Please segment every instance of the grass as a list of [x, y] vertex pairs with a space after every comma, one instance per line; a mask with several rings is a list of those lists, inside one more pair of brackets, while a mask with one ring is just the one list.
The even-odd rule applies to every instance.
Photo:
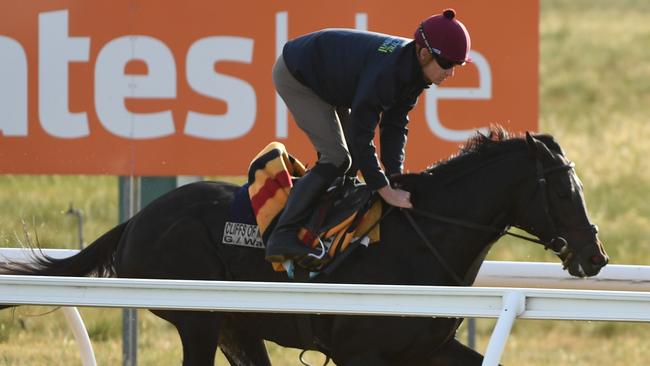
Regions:
[[26, 230], [34, 240], [36, 235], [43, 247], [60, 247], [72, 245], [78, 242], [76, 217], [65, 214], [71, 205], [83, 211], [85, 219], [84, 234], [88, 242], [93, 240], [117, 223], [118, 211], [118, 201], [117, 178], [102, 176], [26, 176], [2, 175], [0, 179], [0, 246], [7, 247], [16, 245], [17, 241], [25, 241], [24, 234]]
[[[650, 251], [647, 246], [650, 235], [650, 206], [647, 195], [650, 184], [650, 124], [647, 120], [650, 115], [650, 53], [650, 2], [643, 0], [541, 0], [540, 129], [554, 135], [577, 165], [577, 170], [583, 182], [592, 220], [600, 225], [601, 237], [614, 264], [650, 264]], [[61, 247], [65, 244], [76, 243], [76, 223], [73, 217], [64, 214], [71, 202], [86, 213], [85, 236], [91, 240], [115, 225], [117, 218], [117, 178], [76, 176], [0, 176], [0, 246], [9, 246], [24, 238], [22, 220], [44, 246]], [[541, 321], [518, 320], [506, 347], [502, 363], [512, 365], [643, 365], [650, 355], [644, 340], [650, 338], [650, 329], [647, 325], [601, 322]], [[14, 311], [0, 311], [0, 365], [46, 365], [79, 364], [77, 352], [71, 333], [59, 315], [34, 316], [52, 309], [39, 307], [22, 307]], [[179, 339], [172, 326], [141, 310], [138, 359], [140, 365], [178, 364], [181, 354]], [[117, 365], [121, 363], [120, 310], [81, 309], [90, 331], [99, 365]], [[557, 261], [554, 257], [534, 246], [511, 239], [502, 239], [488, 256], [492, 260]], [[270, 345], [269, 352], [278, 365], [297, 364], [297, 352]], [[485, 350], [494, 321], [478, 319], [478, 350]], [[466, 328], [462, 326], [458, 337], [465, 339]]]

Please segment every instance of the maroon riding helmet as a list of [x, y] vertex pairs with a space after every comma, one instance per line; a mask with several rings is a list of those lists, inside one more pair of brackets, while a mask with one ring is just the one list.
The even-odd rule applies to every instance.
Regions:
[[426, 48], [435, 56], [439, 56], [454, 63], [462, 65], [467, 62], [471, 62], [469, 55], [471, 44], [470, 36], [464, 24], [459, 21], [455, 18], [456, 14], [453, 9], [447, 9], [441, 14], [434, 15], [424, 20], [415, 32], [415, 42], [422, 47]]

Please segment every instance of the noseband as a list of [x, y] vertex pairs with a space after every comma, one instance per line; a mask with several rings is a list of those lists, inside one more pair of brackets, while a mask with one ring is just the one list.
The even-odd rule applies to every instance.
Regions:
[[[411, 212], [423, 217], [433, 220], [470, 229], [487, 232], [495, 233], [500, 237], [504, 235], [508, 235], [539, 244], [543, 245], [545, 249], [551, 249], [562, 260], [563, 268], [567, 268], [570, 260], [574, 254], [573, 250], [568, 244], [567, 240], [559, 235], [560, 233], [550, 212], [550, 207], [547, 192], [547, 182], [546, 177], [550, 174], [560, 171], [567, 171], [574, 168], [575, 164], [571, 162], [567, 164], [544, 168], [539, 158], [536, 158], [536, 172], [537, 190], [541, 195], [542, 204], [546, 220], [553, 234], [552, 239], [547, 241], [529, 236], [513, 233], [509, 231], [509, 226], [502, 230], [500, 230], [492, 226], [479, 224], [459, 219], [452, 218], [421, 210], [414, 208], [401, 210], [418, 235], [441, 265], [451, 276], [458, 285], [464, 285], [464, 282], [448, 264], [429, 240], [419, 226], [412, 217]], [[589, 230], [595, 234], [599, 231], [596, 225], [591, 224], [585, 227], [573, 228], [576, 230]], [[536, 199], [534, 195], [532, 199]]]

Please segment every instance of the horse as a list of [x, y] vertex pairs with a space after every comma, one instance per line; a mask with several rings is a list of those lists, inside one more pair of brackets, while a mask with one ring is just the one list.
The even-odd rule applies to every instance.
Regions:
[[[582, 185], [572, 164], [552, 136], [543, 134], [511, 136], [501, 127], [492, 127], [488, 135], [478, 133], [467, 141], [456, 155], [436, 163], [420, 173], [409, 173], [392, 178], [392, 184], [410, 192], [414, 209], [392, 209], [383, 202], [385, 213], [379, 225], [381, 234], [379, 242], [357, 247], [332, 272], [314, 277], [313, 282], [334, 283], [460, 286], [472, 284], [491, 246], [513, 226], [533, 236], [525, 239], [542, 244], [555, 253], [572, 276], [596, 276], [609, 259], [587, 214]], [[445, 318], [284, 314], [151, 310], [155, 315], [172, 323], [180, 335], [184, 366], [214, 365], [216, 350], [220, 348], [232, 366], [271, 366], [264, 340], [273, 341], [281, 346], [320, 351], [340, 366], [389, 366], [480, 365], [484, 356], [455, 339], [455, 333], [463, 319]], [[182, 186], [158, 198], [125, 222], [114, 227], [74, 256], [58, 260], [40, 254], [32, 264], [5, 264], [0, 269], [1, 274], [64, 276], [115, 276], [125, 278], [291, 282], [286, 273], [274, 271], [264, 258], [264, 249], [222, 244], [224, 223], [239, 186], [227, 183], [205, 181]]]

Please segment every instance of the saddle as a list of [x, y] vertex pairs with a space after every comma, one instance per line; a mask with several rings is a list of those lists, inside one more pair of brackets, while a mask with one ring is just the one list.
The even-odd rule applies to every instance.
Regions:
[[356, 178], [340, 177], [330, 186], [323, 197], [314, 205], [314, 209], [308, 216], [302, 228], [299, 232], [299, 238], [308, 246], [315, 247], [323, 243], [332, 255], [338, 250], [340, 245], [347, 246], [349, 240], [344, 239], [344, 235], [351, 230], [350, 235], [355, 233], [366, 215], [377, 201], [367, 186]]
[[[313, 247], [324, 245], [330, 259], [346, 249], [352, 241], [359, 240], [365, 245], [379, 240], [379, 227], [377, 223], [381, 214], [381, 203], [368, 187], [356, 178], [340, 177], [332, 184], [321, 198], [305, 216], [303, 227], [299, 232], [298, 236], [305, 245]], [[294, 181], [307, 172], [302, 163], [288, 153], [284, 145], [278, 142], [272, 142], [255, 157], [250, 165], [247, 186], [253, 213], [263, 242], [266, 243], [283, 209]], [[280, 263], [272, 263], [275, 271], [285, 271], [284, 266]]]

